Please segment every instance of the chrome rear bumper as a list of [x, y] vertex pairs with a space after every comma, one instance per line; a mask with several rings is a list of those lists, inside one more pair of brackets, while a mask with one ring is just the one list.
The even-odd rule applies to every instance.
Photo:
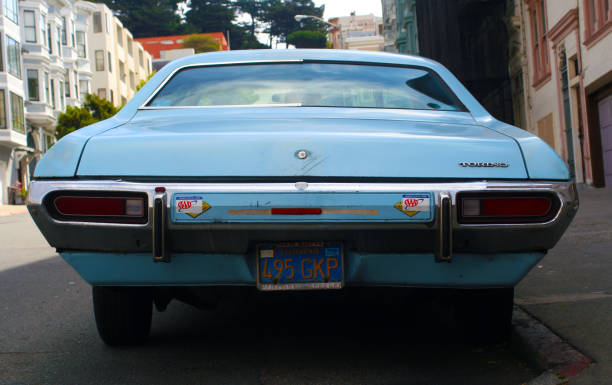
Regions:
[[[146, 183], [104, 180], [36, 180], [31, 183], [28, 200], [28, 207], [34, 220], [50, 244], [61, 251], [81, 251], [127, 253], [154, 253], [161, 260], [175, 253], [220, 254], [249, 254], [258, 243], [275, 241], [326, 240], [339, 240], [345, 242], [347, 250], [362, 253], [435, 253], [438, 261], [448, 260], [454, 253], [507, 253], [544, 251], [554, 246], [570, 223], [578, 208], [578, 198], [574, 184], [567, 182], [506, 182], [484, 181], [448, 183], [318, 183], [300, 184], [299, 190], [294, 183]], [[273, 223], [178, 223], [167, 219], [172, 199], [164, 199], [163, 247], [155, 247], [154, 242], [156, 238], [154, 222], [159, 216], [154, 215], [155, 187], [163, 186], [167, 198], [176, 193], [278, 193], [304, 194], [320, 192], [351, 193], [404, 193], [430, 191], [434, 194], [435, 208], [434, 221], [426, 223], [347, 222]], [[61, 190], [133, 192], [142, 192], [148, 195], [148, 222], [144, 224], [119, 224], [59, 221], [51, 217], [43, 202], [47, 194]], [[520, 193], [525, 192], [547, 192], [559, 197], [560, 207], [556, 216], [544, 223], [514, 224], [462, 224], [457, 221], [457, 193], [475, 191]], [[447, 218], [446, 226], [441, 218]]]

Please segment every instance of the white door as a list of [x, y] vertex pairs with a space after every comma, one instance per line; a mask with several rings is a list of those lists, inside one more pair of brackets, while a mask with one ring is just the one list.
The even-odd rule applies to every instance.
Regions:
[[598, 103], [599, 118], [601, 134], [601, 138], [603, 158], [603, 164], [605, 180], [605, 185], [608, 187], [612, 187], [612, 94]]

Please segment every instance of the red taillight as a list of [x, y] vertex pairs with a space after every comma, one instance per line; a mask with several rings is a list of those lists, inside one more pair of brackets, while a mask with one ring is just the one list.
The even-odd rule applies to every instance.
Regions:
[[48, 200], [49, 204], [47, 206], [53, 217], [60, 220], [106, 222], [142, 223], [146, 222], [146, 197], [142, 194], [131, 194], [123, 196], [118, 193], [106, 196], [95, 196], [95, 192], [90, 195], [82, 192], [79, 192], [73, 195], [68, 192], [65, 194], [57, 194]]
[[322, 208], [271, 208], [271, 215], [318, 215], [322, 214]]
[[530, 196], [526, 195], [522, 196], [471, 195], [468, 195], [459, 197], [459, 221], [463, 223], [528, 223], [545, 222], [553, 218], [558, 210], [556, 206], [557, 200], [548, 195]]

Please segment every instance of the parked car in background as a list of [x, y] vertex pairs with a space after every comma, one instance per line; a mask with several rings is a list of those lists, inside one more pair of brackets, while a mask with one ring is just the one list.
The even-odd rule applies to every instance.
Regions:
[[174, 297], [196, 305], [204, 304], [224, 286], [245, 286], [263, 291], [340, 290], [353, 286], [391, 286], [460, 289], [459, 309], [467, 323], [489, 340], [507, 337], [510, 330], [514, 286], [556, 244], [577, 211], [578, 197], [565, 164], [549, 146], [532, 134], [494, 119], [445, 67], [428, 59], [401, 55], [330, 50], [261, 50], [206, 53], [173, 61], [156, 74], [115, 117], [78, 130], [56, 143], [39, 163], [29, 190], [28, 209], [51, 246], [93, 287], [94, 308], [99, 333], [106, 344], [115, 345], [143, 342], [149, 334], [153, 303], [162, 311]]

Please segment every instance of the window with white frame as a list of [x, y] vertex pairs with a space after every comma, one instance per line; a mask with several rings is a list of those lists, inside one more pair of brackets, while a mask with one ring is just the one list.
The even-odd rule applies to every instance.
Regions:
[[50, 79], [49, 85], [50, 87], [50, 103], [53, 109], [56, 109], [55, 91], [55, 87], [53, 79]]
[[96, 71], [104, 71], [104, 51], [102, 50], [96, 50], [95, 53], [95, 65]]
[[18, 42], [7, 35], [6, 38], [7, 44], [7, 62], [8, 72], [16, 77], [21, 79], [21, 54], [20, 45]]
[[62, 19], [61, 30], [61, 39], [62, 45], [66, 46], [67, 44], [67, 23], [65, 15], [60, 18]]
[[27, 69], [27, 76], [28, 96], [28, 100], [33, 101], [40, 101], [39, 88], [39, 73], [37, 69]]
[[108, 14], [105, 13], [105, 27], [106, 27], [105, 29], [107, 34], [109, 34], [110, 33], [109, 20]]
[[112, 60], [111, 60], [112, 58], [110, 50], [107, 54], [108, 58], [108, 69], [109, 73], [112, 73]]
[[102, 23], [101, 12], [94, 12], [93, 15], [93, 29], [94, 33], [101, 33], [102, 31]]
[[104, 88], [98, 88], [97, 92], [97, 96], [102, 99], [106, 99], [106, 89]]
[[76, 31], [77, 49], [77, 53], [78, 57], [83, 58], [87, 57], [86, 56], [86, 42], [85, 33], [82, 31]]
[[131, 56], [133, 56], [133, 42], [132, 38], [128, 36], [127, 41], [127, 46], [128, 54]]
[[51, 24], [49, 23], [47, 23], [47, 48], [48, 48], [50, 53], [52, 54], [53, 52], [52, 39]]
[[121, 61], [119, 61], [119, 70], [120, 78], [121, 82], [125, 82], [126, 81], [125, 78], [126, 78], [125, 67], [124, 63]]
[[18, 0], [5, 0], [4, 2], [4, 6], [5, 16], [10, 20], [17, 24], [18, 24], [18, 10], [19, 12], [18, 4]]
[[24, 108], [23, 99], [22, 97], [10, 91], [10, 103], [12, 130], [25, 134]]
[[82, 102], [83, 104], [86, 100], [86, 96], [89, 92], [89, 82], [86, 80], [79, 80], [79, 88], [80, 94], [79, 92], [81, 104]]
[[60, 56], [62, 55], [61, 50], [61, 28], [60, 26], [56, 26], [56, 41], [57, 51], [57, 55]]
[[70, 70], [66, 70], [64, 81], [65, 85], [64, 94], [66, 98], [70, 98], [71, 89], [70, 84]]
[[25, 41], [31, 43], [36, 43], [37, 40], [36, 35], [36, 29], [35, 12], [32, 10], [23, 10], [24, 20], [24, 29]]
[[123, 47], [123, 37], [122, 30], [121, 26], [117, 25], [116, 28], [117, 41], [119, 46]]
[[133, 71], [129, 71], [129, 79], [130, 87], [133, 91], [135, 88], [135, 75]]
[[64, 83], [63, 81], [59, 81], [58, 84], [59, 85], [58, 94], [60, 102], [60, 111], [64, 111], [65, 102], [64, 87]]
[[139, 64], [142, 68], [144, 64], [143, 55], [144, 57], [142, 49], [139, 49]]
[[6, 112], [5, 91], [2, 89], [0, 89], [0, 129], [6, 129], [7, 127]]
[[44, 76], [45, 96], [45, 100], [47, 104], [51, 104], [50, 96], [49, 83], [50, 85], [49, 73], [45, 71]]
[[75, 33], [76, 35], [75, 29], [75, 25], [73, 21], [71, 21], [71, 36], [72, 46], [75, 47], [76, 47], [76, 40]]
[[74, 78], [73, 76], [74, 82], [74, 97], [77, 97], [79, 94], [79, 88], [77, 78], [78, 80], [78, 75], [76, 70], [73, 71]]
[[46, 14], [42, 13], [40, 15], [41, 41], [41, 42], [43, 46], [48, 47], [47, 35], [47, 31]]

